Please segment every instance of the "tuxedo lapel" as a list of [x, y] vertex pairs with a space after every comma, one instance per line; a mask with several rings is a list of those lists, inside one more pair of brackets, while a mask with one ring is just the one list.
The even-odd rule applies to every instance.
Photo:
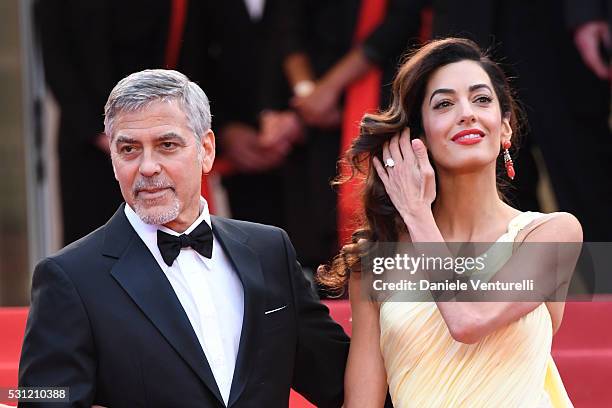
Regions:
[[104, 254], [118, 259], [111, 271], [112, 275], [164, 337], [211, 391], [222, 404], [223, 400], [205, 355], [186, 314], [171, 285], [149, 250], [130, 225], [124, 213], [123, 204], [106, 226], [107, 231], [104, 246]]
[[246, 383], [255, 363], [257, 345], [259, 341], [257, 328], [261, 327], [264, 314], [264, 302], [265, 284], [259, 258], [247, 244], [248, 236], [230, 221], [212, 216], [213, 232], [231, 261], [242, 283], [244, 292], [244, 315], [238, 354], [229, 398], [228, 407], [230, 407], [237, 401], [244, 390]]

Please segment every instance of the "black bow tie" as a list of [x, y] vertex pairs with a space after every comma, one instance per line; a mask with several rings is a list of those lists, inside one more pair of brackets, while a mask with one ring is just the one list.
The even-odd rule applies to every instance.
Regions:
[[172, 235], [159, 230], [157, 232], [157, 243], [163, 259], [168, 266], [170, 267], [180, 252], [181, 248], [190, 247], [206, 258], [211, 258], [212, 254], [213, 240], [213, 236], [212, 231], [206, 221], [202, 221], [190, 234], [183, 234], [179, 236]]

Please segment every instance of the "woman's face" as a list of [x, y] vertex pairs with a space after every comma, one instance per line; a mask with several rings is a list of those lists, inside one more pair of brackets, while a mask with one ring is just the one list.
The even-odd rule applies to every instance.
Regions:
[[427, 85], [422, 106], [422, 117], [426, 143], [437, 169], [457, 173], [466, 173], [476, 171], [495, 163], [501, 147], [501, 141], [510, 139], [512, 131], [507, 117], [502, 117], [498, 99], [488, 75], [477, 62], [466, 60], [443, 66], [433, 73]]

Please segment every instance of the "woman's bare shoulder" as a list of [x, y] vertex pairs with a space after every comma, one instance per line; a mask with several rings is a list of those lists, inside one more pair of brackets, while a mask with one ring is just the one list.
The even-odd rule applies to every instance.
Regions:
[[526, 226], [523, 232], [523, 242], [582, 242], [583, 237], [581, 224], [575, 216], [567, 212], [554, 212], [546, 214], [536, 219]]

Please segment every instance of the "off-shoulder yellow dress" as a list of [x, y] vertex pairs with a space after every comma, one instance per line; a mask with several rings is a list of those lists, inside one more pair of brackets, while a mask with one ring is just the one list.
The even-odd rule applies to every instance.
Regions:
[[[552, 332], [552, 320], [544, 303], [517, 321], [491, 334], [474, 344], [463, 344], [453, 339], [435, 303], [431, 301], [395, 302], [391, 300], [382, 303], [380, 308], [381, 350], [385, 365], [390, 394], [395, 408], [455, 408], [459, 407], [472, 408], [486, 407], [491, 408], [561, 408], [572, 407], [551, 354]], [[527, 212], [522, 213], [511, 221], [507, 231], [497, 242], [513, 242], [518, 232], [542, 214]], [[509, 250], [500, 259], [500, 264], [505, 263], [511, 255], [511, 245], [505, 245]]]

